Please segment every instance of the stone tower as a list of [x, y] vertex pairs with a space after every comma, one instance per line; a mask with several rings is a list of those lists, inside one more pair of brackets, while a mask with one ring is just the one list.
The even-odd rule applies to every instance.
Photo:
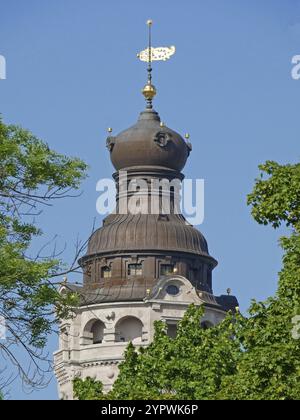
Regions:
[[[118, 373], [118, 366], [129, 341], [138, 346], [147, 346], [153, 338], [153, 324], [155, 320], [165, 320], [169, 336], [176, 336], [176, 326], [190, 303], [205, 306], [205, 314], [201, 325], [206, 327], [214, 325], [223, 319], [227, 311], [239, 305], [233, 296], [214, 297], [212, 287], [212, 272], [218, 262], [209, 254], [206, 240], [198, 230], [188, 223], [178, 209], [179, 186], [184, 177], [181, 172], [191, 151], [191, 144], [179, 134], [162, 123], [158, 114], [152, 107], [152, 100], [156, 92], [151, 80], [151, 66], [152, 56], [149, 61], [150, 68], [148, 82], [142, 91], [148, 103], [146, 109], [141, 113], [136, 124], [117, 135], [108, 137], [107, 144], [111, 160], [116, 170], [113, 176], [117, 186], [116, 211], [105, 218], [102, 226], [93, 233], [89, 240], [87, 253], [79, 262], [84, 272], [82, 287], [69, 284], [62, 285], [61, 292], [72, 289], [80, 295], [80, 306], [76, 311], [76, 317], [61, 324], [59, 348], [54, 355], [55, 372], [57, 378], [60, 398], [73, 399], [72, 380], [77, 376], [82, 377], [91, 376], [101, 380], [106, 390], [110, 389]], [[167, 192], [162, 180], [169, 180], [171, 187]], [[140, 211], [129, 211], [133, 201]], [[156, 49], [150, 47], [153, 55]]]

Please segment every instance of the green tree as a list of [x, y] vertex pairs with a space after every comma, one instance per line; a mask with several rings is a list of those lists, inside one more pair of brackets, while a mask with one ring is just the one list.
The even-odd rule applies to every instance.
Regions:
[[260, 166], [261, 174], [248, 198], [248, 204], [252, 206], [252, 215], [257, 222], [277, 228], [283, 224], [290, 229], [290, 236], [285, 236], [280, 239], [280, 244], [283, 250], [283, 267], [279, 274], [277, 294], [263, 302], [252, 301], [248, 318], [238, 314], [230, 314], [217, 326], [203, 331], [199, 326], [204, 309], [191, 306], [179, 324], [177, 337], [173, 340], [167, 336], [163, 322], [156, 323], [154, 341], [145, 349], [136, 349], [132, 344], [128, 346], [124, 361], [120, 366], [120, 373], [112, 390], [105, 397], [113, 399], [168, 399], [177, 398], [181, 399], [290, 400], [300, 399], [300, 334], [292, 334], [294, 317], [300, 314], [300, 164], [290, 165], [280, 165], [274, 162], [268, 162]]
[[103, 386], [101, 382], [97, 381], [93, 378], [87, 377], [88, 378], [82, 380], [79, 378], [75, 378], [73, 381], [73, 385], [74, 397], [78, 399], [79, 400], [100, 400], [105, 399], [103, 392]]
[[148, 348], [137, 350], [130, 344], [125, 355], [125, 360], [120, 366], [120, 373], [111, 392], [108, 396], [113, 399], [213, 399], [220, 388], [223, 375], [234, 375], [240, 350], [239, 344], [235, 339], [231, 339], [234, 326], [235, 318], [230, 314], [218, 327], [207, 329], [200, 328], [200, 323], [203, 316], [204, 308], [191, 305], [187, 310], [184, 317], [179, 323], [176, 338], [172, 338], [167, 335], [165, 322], [160, 321], [156, 322], [154, 339]]
[[[62, 296], [58, 293], [57, 284], [54, 279], [58, 274], [69, 270], [55, 253], [47, 257], [39, 255], [29, 257], [32, 241], [43, 233], [35, 222], [43, 207], [70, 195], [71, 191], [78, 189], [86, 171], [86, 165], [81, 160], [64, 156], [50, 149], [48, 145], [34, 136], [28, 131], [16, 126], [4, 124], [0, 117], [0, 317], [5, 318], [7, 331], [6, 340], [0, 340], [0, 351], [4, 362], [1, 363], [1, 371], [3, 376], [3, 368], [10, 360], [16, 368], [16, 374], [21, 376], [28, 385], [43, 385], [43, 374], [39, 362], [47, 360], [42, 351], [48, 336], [59, 318], [70, 316], [69, 306], [76, 303], [77, 297], [71, 293]], [[23, 363], [19, 363], [18, 356], [20, 348], [25, 349], [33, 368], [30, 372]]]
[[237, 367], [237, 374], [232, 378], [227, 378], [224, 383], [224, 388], [221, 395], [225, 398], [244, 399], [300, 399], [300, 340], [292, 335], [294, 317], [300, 314], [300, 185], [300, 164], [290, 165], [280, 165], [275, 162], [269, 161], [259, 167], [262, 175], [257, 179], [253, 191], [248, 197], [248, 204], [252, 206], [252, 215], [257, 222], [265, 225], [269, 224], [275, 228], [285, 224], [290, 230], [290, 236], [285, 236], [280, 239], [280, 244], [283, 250], [283, 267], [279, 274], [278, 287], [276, 295], [265, 302], [259, 302], [253, 301], [250, 311], [250, 317], [239, 325], [237, 332], [244, 351]]

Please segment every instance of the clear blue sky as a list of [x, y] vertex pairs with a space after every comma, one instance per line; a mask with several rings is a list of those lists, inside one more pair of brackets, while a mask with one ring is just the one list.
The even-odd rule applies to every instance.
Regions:
[[[140, 90], [145, 82], [145, 65], [136, 59], [136, 53], [146, 46], [146, 20], [150, 17], [154, 20], [153, 45], [176, 45], [177, 53], [168, 63], [156, 63], [153, 76], [158, 92], [155, 107], [168, 126], [181, 133], [190, 132], [193, 150], [185, 171], [186, 177], [206, 179], [205, 222], [200, 228], [208, 240], [210, 252], [220, 262], [214, 273], [214, 289], [216, 294], [224, 293], [227, 287], [231, 287], [245, 312], [252, 298], [263, 299], [274, 293], [282, 256], [276, 240], [281, 232], [259, 226], [252, 220], [245, 198], [258, 174], [257, 165], [270, 158], [283, 163], [299, 159], [299, 118], [300, 82], [291, 78], [291, 57], [300, 53], [300, 1], [296, 0], [151, 0], [112, 0], [108, 1], [92, 0], [0, 0], [0, 53], [7, 58], [7, 80], [0, 80], [0, 110], [5, 122], [21, 124], [49, 143], [52, 148], [69, 155], [79, 156], [90, 165], [89, 177], [83, 184], [83, 195], [76, 199], [68, 199], [45, 211], [39, 221], [47, 238], [59, 233], [61, 244], [68, 243], [65, 259], [71, 258], [76, 237], [87, 238], [95, 216], [98, 225], [102, 222], [95, 209], [97, 179], [111, 176], [113, 169], [105, 146], [106, 128], [112, 125], [115, 133], [133, 124], [145, 106]], [[17, 382], [11, 388], [11, 398], [57, 399], [56, 382], [54, 378], [45, 390], [26, 395]], [[58, 346], [54, 335], [49, 344], [50, 353]]]

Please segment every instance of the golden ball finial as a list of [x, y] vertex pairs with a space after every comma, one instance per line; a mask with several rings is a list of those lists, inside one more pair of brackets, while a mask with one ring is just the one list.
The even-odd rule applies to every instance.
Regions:
[[155, 86], [148, 82], [144, 87], [142, 90], [142, 93], [147, 100], [152, 100], [156, 94], [156, 90]]
[[160, 127], [165, 127], [165, 124], [162, 120], [160, 123]]
[[113, 129], [110, 127], [107, 129], [108, 133], [112, 133]]
[[188, 140], [190, 139], [190, 134], [188, 133], [185, 134], [185, 139]]
[[148, 19], [146, 23], [147, 23], [148, 26], [151, 26], [153, 23], [152, 19]]

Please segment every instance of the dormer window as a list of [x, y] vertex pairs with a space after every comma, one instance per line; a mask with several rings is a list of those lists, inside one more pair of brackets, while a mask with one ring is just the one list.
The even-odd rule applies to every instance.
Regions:
[[101, 278], [111, 278], [112, 274], [112, 272], [111, 267], [106, 266], [101, 268]]
[[160, 269], [160, 273], [162, 276], [171, 275], [174, 273], [174, 265], [170, 264], [161, 264]]
[[142, 268], [142, 264], [140, 263], [138, 264], [129, 264], [128, 267], [128, 276], [142, 276], [143, 272]]

